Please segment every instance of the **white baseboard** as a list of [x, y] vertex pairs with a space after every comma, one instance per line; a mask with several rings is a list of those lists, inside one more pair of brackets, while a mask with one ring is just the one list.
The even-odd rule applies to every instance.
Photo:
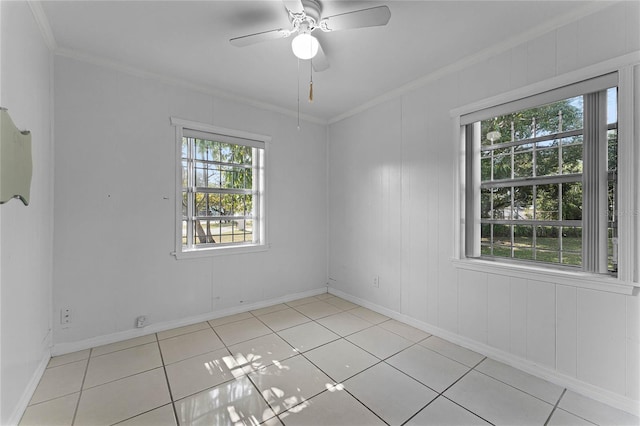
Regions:
[[261, 308], [302, 298], [321, 294], [327, 292], [327, 287], [322, 287], [312, 290], [288, 295], [281, 297], [244, 305], [227, 308], [222, 310], [170, 321], [152, 324], [141, 328], [137, 328], [95, 337], [73, 342], [60, 343], [54, 344], [51, 350], [51, 356], [57, 356], [130, 339], [193, 324]]
[[23, 392], [19, 400], [9, 418], [7, 425], [18, 425], [40, 381], [45, 371], [51, 357], [50, 351], [47, 347], [44, 351], [42, 358], [38, 366], [34, 372], [29, 382]]
[[547, 367], [541, 366], [523, 358], [449, 331], [373, 303], [346, 293], [340, 290], [329, 287], [330, 293], [392, 318], [471, 350], [545, 380], [580, 394], [637, 416], [640, 416], [640, 409], [637, 401], [558, 372]]

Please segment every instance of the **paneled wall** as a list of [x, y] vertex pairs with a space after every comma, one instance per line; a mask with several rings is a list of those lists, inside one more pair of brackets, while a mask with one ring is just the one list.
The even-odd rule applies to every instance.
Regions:
[[[296, 118], [252, 107], [193, 90], [58, 56], [55, 61], [55, 108], [56, 114], [55, 201], [54, 314], [64, 307], [72, 308], [73, 322], [67, 329], [55, 324], [54, 343], [76, 342], [134, 329], [136, 316], [147, 315], [150, 324], [169, 323], [301, 292], [324, 288], [326, 281], [326, 127], [302, 121], [299, 131]], [[265, 252], [197, 259], [177, 260], [170, 254], [175, 248], [175, 129], [169, 125], [171, 116], [269, 136], [267, 180], [267, 216], [270, 247]]]
[[[541, 367], [571, 381], [602, 390], [604, 395], [617, 395], [621, 401], [638, 400], [639, 330], [639, 297], [578, 288], [557, 283], [543, 277], [533, 280], [497, 272], [480, 272], [458, 268], [454, 265], [454, 178], [456, 138], [450, 111], [458, 107], [640, 50], [639, 20], [640, 4], [636, 2], [621, 2], [456, 72], [452, 72], [417, 89], [330, 125], [329, 136], [329, 196], [330, 212], [329, 277], [331, 287], [368, 302], [501, 353], [506, 357]], [[380, 276], [379, 289], [371, 285], [375, 276]]]
[[0, 2], [1, 76], [0, 105], [8, 110], [13, 121], [19, 129], [32, 131], [32, 159], [33, 169], [29, 207], [16, 199], [0, 205], [0, 314], [0, 360], [0, 425], [17, 422], [35, 386], [34, 380], [47, 363], [51, 338], [51, 302], [53, 186], [53, 148], [51, 136], [51, 113], [50, 76], [52, 59], [27, 2]]

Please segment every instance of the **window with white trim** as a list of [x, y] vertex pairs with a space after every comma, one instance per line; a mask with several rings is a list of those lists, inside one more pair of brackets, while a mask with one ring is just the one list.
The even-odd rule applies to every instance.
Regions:
[[180, 188], [178, 224], [177, 229], [177, 252], [213, 252], [219, 249], [228, 249], [260, 246], [265, 244], [264, 196], [265, 162], [265, 140], [245, 138], [243, 133], [229, 130], [223, 133], [224, 129], [212, 128], [208, 131], [179, 126], [177, 134], [179, 149]]
[[462, 116], [461, 121], [465, 143], [465, 185], [468, 190], [465, 196], [465, 253], [467, 257], [506, 261], [517, 261], [577, 268], [587, 272], [616, 274], [618, 265], [617, 248], [617, 207], [618, 203], [617, 160], [618, 123], [617, 96], [617, 73], [608, 75]]

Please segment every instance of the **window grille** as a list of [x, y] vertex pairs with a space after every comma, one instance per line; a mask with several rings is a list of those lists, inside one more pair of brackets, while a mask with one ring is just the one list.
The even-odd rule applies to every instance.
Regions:
[[616, 273], [617, 266], [617, 76], [612, 74], [478, 112], [461, 117], [466, 145], [466, 187], [470, 189], [466, 196], [466, 257], [538, 262], [582, 269], [589, 272]]
[[[201, 252], [215, 252], [219, 249], [230, 249], [234, 247], [259, 246], [265, 244], [264, 192], [265, 156], [266, 143], [262, 140], [252, 139], [250, 134], [235, 131], [225, 134], [220, 129], [172, 118], [172, 123], [177, 126], [179, 165], [179, 197], [177, 211], [178, 217], [176, 253]], [[211, 131], [205, 131], [211, 127]]]

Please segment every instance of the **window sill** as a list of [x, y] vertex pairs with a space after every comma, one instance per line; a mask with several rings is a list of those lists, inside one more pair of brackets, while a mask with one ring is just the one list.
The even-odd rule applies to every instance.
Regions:
[[557, 284], [621, 294], [630, 295], [635, 294], [640, 286], [638, 283], [624, 281], [613, 277], [576, 271], [567, 271], [527, 265], [501, 263], [501, 262], [488, 260], [464, 258], [465, 259], [458, 259], [452, 258], [452, 263], [456, 268], [479, 272], [490, 273], [540, 281], [543, 280]]
[[210, 257], [230, 255], [234, 255], [251, 253], [268, 251], [270, 244], [256, 244], [254, 245], [232, 246], [227, 246], [193, 250], [187, 251], [178, 251], [170, 253], [178, 260]]

